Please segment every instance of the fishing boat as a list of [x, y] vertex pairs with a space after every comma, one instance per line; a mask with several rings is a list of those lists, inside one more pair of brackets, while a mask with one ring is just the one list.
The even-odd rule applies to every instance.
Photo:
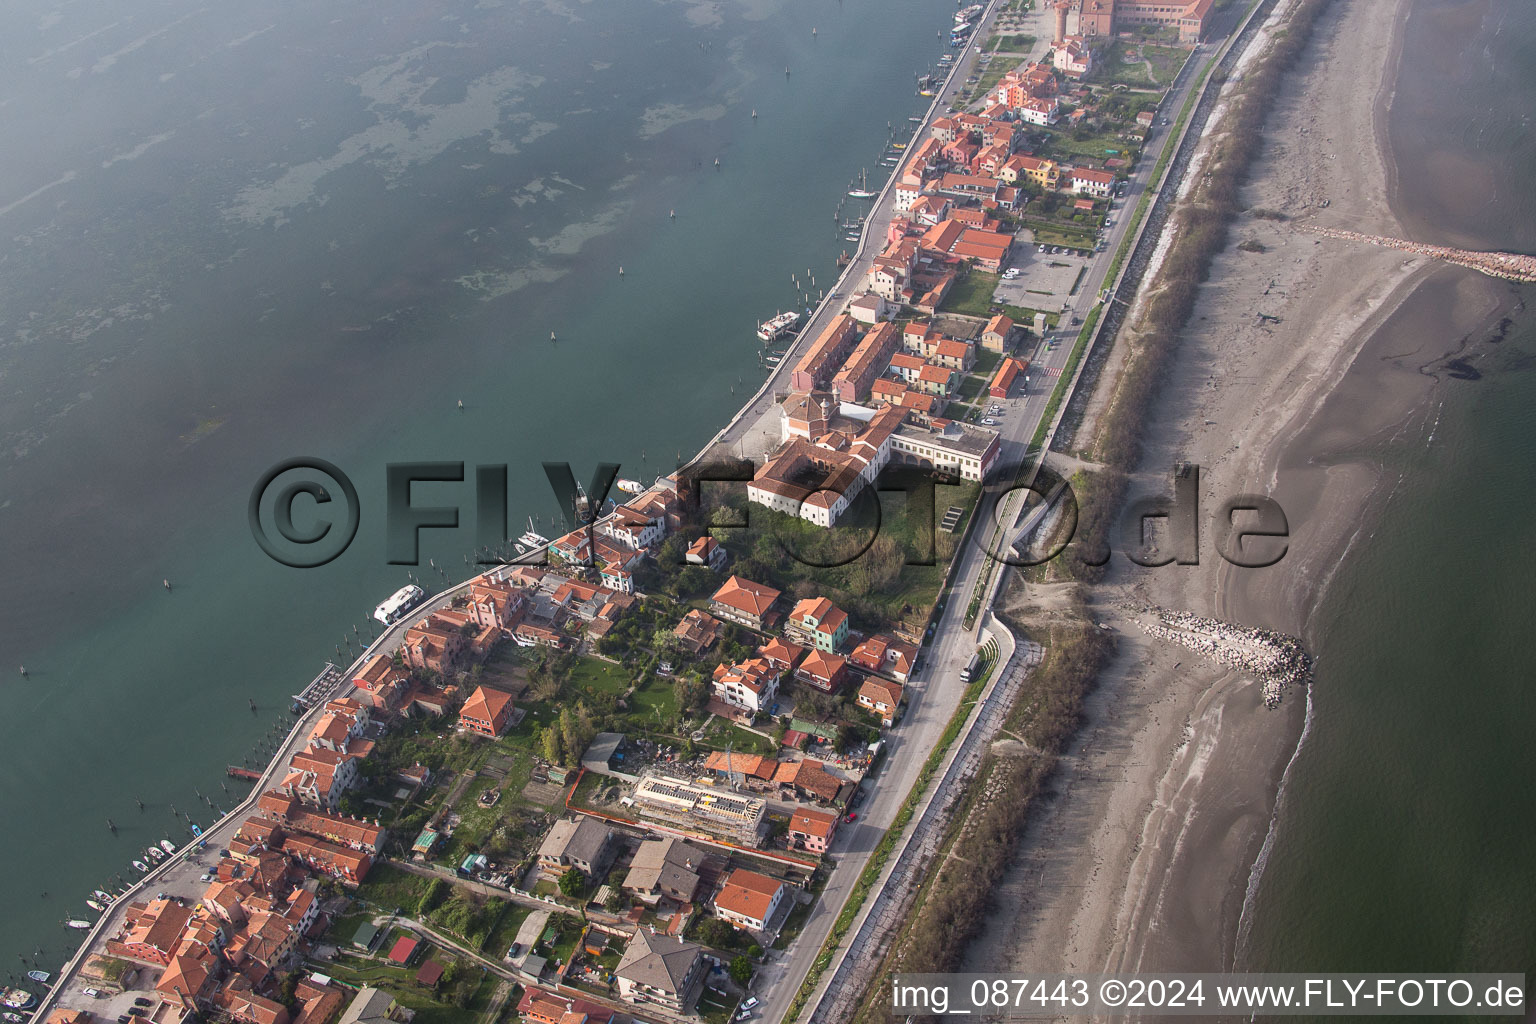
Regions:
[[0, 1004], [10, 1010], [24, 1010], [36, 1005], [38, 1000], [36, 996], [27, 990], [16, 987], [5, 989], [3, 996], [0, 996]]
[[64, 922], [66, 927], [77, 930], [87, 930], [92, 927], [90, 922], [78, 919], [71, 919]]
[[149, 868], [142, 860], [134, 860], [130, 863], [132, 867], [141, 872], [148, 872]]
[[799, 321], [799, 313], [790, 311], [778, 315], [760, 325], [756, 333], [758, 338], [765, 342], [772, 342], [788, 333], [792, 332]]
[[113, 896], [100, 889], [95, 889], [92, 894], [95, 898], [103, 903], [109, 903], [113, 901]]
[[867, 170], [861, 171], [860, 183], [860, 187], [856, 189], [850, 189], [846, 194], [852, 198], [866, 199], [876, 198], [877, 193], [868, 190], [867, 185]]
[[175, 845], [168, 839], [161, 839], [159, 846], [168, 854], [173, 854], [177, 851]]
[[632, 479], [621, 478], [616, 481], [616, 487], [623, 492], [633, 494], [637, 494], [642, 493], [645, 489], [644, 485], [640, 482]]
[[104, 906], [93, 899], [86, 899], [85, 902], [87, 906], [99, 913], [104, 911]]
[[45, 984], [50, 980], [51, 975], [47, 972], [36, 970], [27, 972], [27, 977], [34, 981]]

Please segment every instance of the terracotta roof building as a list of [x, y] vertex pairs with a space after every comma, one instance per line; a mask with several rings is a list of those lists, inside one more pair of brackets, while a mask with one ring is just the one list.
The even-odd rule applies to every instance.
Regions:
[[805, 657], [794, 671], [794, 678], [800, 682], [827, 693], [835, 692], [843, 683], [847, 675], [846, 658], [840, 655], [819, 650], [813, 650]]
[[791, 816], [787, 831], [787, 835], [791, 843], [811, 853], [820, 854], [825, 853], [830, 846], [835, 833], [838, 818], [836, 814], [805, 808], [798, 808]]
[[781, 594], [775, 589], [732, 575], [711, 597], [711, 612], [717, 616], [757, 630], [762, 630], [766, 619]]
[[714, 901], [715, 914], [722, 919], [755, 932], [764, 932], [784, 900], [788, 889], [782, 881], [750, 870], [737, 868], [728, 875]]
[[467, 730], [492, 738], [500, 737], [509, 726], [515, 708], [512, 696], [506, 692], [481, 685], [477, 687], [460, 709], [459, 725]]

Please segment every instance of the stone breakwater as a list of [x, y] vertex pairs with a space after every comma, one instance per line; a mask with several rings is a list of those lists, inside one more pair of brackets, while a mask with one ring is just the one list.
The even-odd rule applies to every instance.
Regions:
[[1476, 251], [1423, 244], [1396, 238], [1368, 235], [1356, 232], [1332, 228], [1298, 225], [1300, 230], [1330, 238], [1362, 242], [1434, 258], [1478, 271], [1491, 276], [1526, 283], [1536, 283], [1536, 257], [1510, 253]]
[[1216, 663], [1238, 671], [1252, 673], [1260, 679], [1265, 705], [1271, 708], [1278, 706], [1286, 688], [1293, 684], [1306, 684], [1312, 677], [1312, 660], [1299, 639], [1277, 631], [1245, 627], [1213, 619], [1156, 607], [1137, 608], [1137, 624], [1149, 635], [1179, 644]]

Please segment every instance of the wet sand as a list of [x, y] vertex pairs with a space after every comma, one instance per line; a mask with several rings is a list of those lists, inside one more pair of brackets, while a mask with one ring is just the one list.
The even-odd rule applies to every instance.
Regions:
[[[1340, 560], [1371, 521], [1372, 496], [1390, 486], [1372, 453], [1388, 440], [1425, 428], [1436, 409], [1434, 363], [1445, 357], [1469, 324], [1500, 316], [1509, 290], [1481, 276], [1396, 252], [1321, 240], [1292, 228], [1292, 221], [1396, 236], [1402, 231], [1389, 206], [1390, 159], [1384, 134], [1407, 0], [1338, 0], [1318, 24], [1311, 46], [1287, 80], [1266, 127], [1266, 147], [1244, 192], [1244, 204], [1286, 213], [1288, 221], [1240, 218], [1213, 267], [1147, 430], [1146, 454], [1131, 494], [1168, 493], [1175, 461], [1201, 465], [1201, 565], [1140, 570], [1117, 555], [1109, 582], [1090, 593], [1097, 619], [1116, 629], [1120, 653], [1086, 704], [1087, 721], [1026, 831], [1016, 862], [996, 896], [997, 912], [967, 961], [969, 970], [1144, 972], [1241, 969], [1246, 897], [1305, 721], [1306, 693], [1292, 690], [1278, 711], [1265, 710], [1256, 681], [1149, 638], [1129, 625], [1119, 606], [1143, 601], [1308, 637], [1312, 612]], [[1209, 526], [1223, 499], [1242, 493], [1269, 493], [1286, 510], [1292, 535], [1287, 556], [1271, 569], [1237, 569], [1217, 557]], [[1026, 622], [1049, 606], [1048, 588], [1013, 588], [1008, 599]], [[1260, 243], [1262, 253], [1237, 249], [1245, 239]], [[1079, 437], [1092, 436], [1093, 409]]]

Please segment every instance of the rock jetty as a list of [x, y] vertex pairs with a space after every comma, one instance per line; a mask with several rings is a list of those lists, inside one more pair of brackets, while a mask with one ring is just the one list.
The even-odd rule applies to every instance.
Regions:
[[1390, 237], [1369, 235], [1340, 229], [1303, 225], [1298, 225], [1300, 230], [1330, 238], [1362, 242], [1430, 257], [1479, 271], [1490, 276], [1526, 283], [1536, 283], [1536, 257], [1511, 253], [1476, 251], [1424, 244]]
[[1192, 614], [1155, 607], [1136, 609], [1149, 615], [1137, 615], [1137, 624], [1149, 635], [1179, 644], [1214, 662], [1234, 670], [1252, 673], [1260, 679], [1265, 706], [1272, 708], [1278, 706], [1285, 690], [1291, 685], [1311, 682], [1312, 660], [1299, 639], [1274, 630], [1250, 628]]

